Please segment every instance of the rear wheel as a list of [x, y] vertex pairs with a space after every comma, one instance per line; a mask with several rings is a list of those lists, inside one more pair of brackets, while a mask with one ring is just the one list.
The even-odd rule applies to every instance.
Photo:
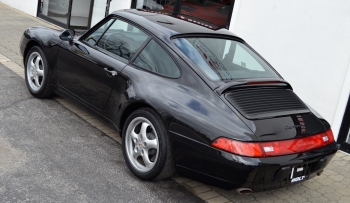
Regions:
[[46, 58], [43, 52], [40, 47], [36, 46], [33, 46], [29, 51], [26, 57], [25, 70], [25, 78], [27, 87], [30, 93], [34, 96], [38, 98], [47, 98], [52, 96], [53, 92], [50, 81], [50, 71], [48, 67]]
[[123, 152], [124, 158], [131, 172], [139, 178], [143, 180], [163, 179], [171, 177], [175, 173], [174, 162], [170, 143], [168, 138], [166, 129], [159, 115], [152, 110], [147, 108], [143, 108], [135, 111], [128, 118], [123, 129]]

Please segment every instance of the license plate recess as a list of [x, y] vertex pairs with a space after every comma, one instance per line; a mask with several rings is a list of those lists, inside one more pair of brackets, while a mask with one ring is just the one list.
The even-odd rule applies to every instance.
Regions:
[[303, 165], [300, 165], [292, 167], [291, 176], [290, 174], [290, 179], [291, 183], [295, 183], [303, 180], [307, 178], [309, 174], [309, 168], [307, 164]]

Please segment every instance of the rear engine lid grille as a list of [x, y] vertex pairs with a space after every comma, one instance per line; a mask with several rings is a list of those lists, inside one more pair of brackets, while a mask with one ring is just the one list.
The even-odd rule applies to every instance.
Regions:
[[231, 91], [225, 94], [226, 99], [245, 117], [249, 119], [257, 119], [280, 116], [293, 114], [308, 113], [310, 112], [306, 105], [303, 102], [293, 91], [289, 89], [277, 88], [247, 88], [245, 89], [239, 89]]

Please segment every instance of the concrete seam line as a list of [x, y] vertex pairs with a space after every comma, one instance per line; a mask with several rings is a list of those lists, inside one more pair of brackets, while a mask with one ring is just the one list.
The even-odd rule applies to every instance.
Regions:
[[[189, 190], [190, 192], [206, 202], [227, 203], [233, 203], [229, 200], [221, 194], [215, 192], [210, 186], [197, 182], [187, 178], [178, 176], [175, 176], [171, 178], [180, 185]], [[54, 97], [53, 99], [65, 107], [96, 128], [101, 131], [112, 139], [116, 141], [120, 144], [122, 144], [121, 138], [118, 132], [92, 116], [74, 104], [70, 102], [66, 99], [62, 97]], [[24, 79], [24, 69], [13, 62], [8, 58], [1, 54], [0, 55], [0, 62], [6, 67]], [[214, 192], [215, 196], [204, 195], [209, 192]]]

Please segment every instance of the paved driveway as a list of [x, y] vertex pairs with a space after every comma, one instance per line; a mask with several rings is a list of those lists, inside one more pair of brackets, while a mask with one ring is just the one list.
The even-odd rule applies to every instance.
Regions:
[[199, 198], [172, 180], [149, 182], [141, 181], [129, 172], [124, 162], [120, 144], [115, 141], [54, 100], [39, 100], [32, 97], [26, 89], [24, 80], [13, 72], [0, 64], [0, 202], [23, 202], [27, 201], [34, 202], [181, 202], [185, 200], [189, 202], [203, 202]]

